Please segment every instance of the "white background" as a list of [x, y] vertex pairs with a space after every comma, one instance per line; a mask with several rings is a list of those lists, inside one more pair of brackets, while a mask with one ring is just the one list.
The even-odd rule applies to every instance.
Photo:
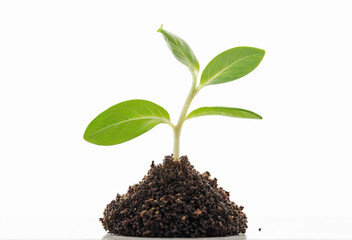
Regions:
[[224, 189], [231, 192], [230, 199], [243, 206], [249, 220], [249, 227], [263, 217], [328, 217], [345, 219], [352, 217], [352, 176], [351, 172], [352, 152], [352, 92], [351, 1], [132, 1], [0, 1], [0, 217], [89, 217], [93, 219], [100, 217], [106, 205], [118, 193], [125, 193], [129, 185], [136, 183], [146, 174], [152, 160], [161, 163], [164, 155], [172, 153], [172, 132], [168, 125], [159, 125], [146, 134], [124, 144], [108, 147], [97, 146], [84, 141], [82, 137], [86, 127], [95, 116], [116, 103], [135, 98], [151, 100], [166, 108], [175, 123], [191, 83], [190, 71], [173, 57], [158, 29], [162, 23], [165, 29], [178, 35], [187, 41], [197, 56], [202, 70], [210, 60], [220, 52], [236, 46], [251, 46], [264, 49], [266, 54], [262, 62], [252, 73], [234, 82], [205, 87], [192, 102], [191, 109], [203, 106], [229, 106], [249, 109], [264, 116], [262, 121], [219, 117], [207, 117], [192, 119], [182, 128], [181, 153], [187, 155], [195, 167], [201, 172], [208, 170]]

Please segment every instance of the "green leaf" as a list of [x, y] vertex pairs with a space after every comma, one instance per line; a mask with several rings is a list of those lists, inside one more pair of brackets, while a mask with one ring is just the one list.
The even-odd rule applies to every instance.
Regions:
[[177, 36], [169, 32], [164, 30], [161, 24], [161, 26], [158, 31], [159, 32], [163, 35], [166, 41], [169, 48], [172, 52], [173, 54], [176, 58], [178, 60], [182, 63], [187, 66], [192, 73], [194, 72], [198, 73], [199, 71], [199, 64], [197, 59], [195, 55], [189, 46], [184, 40]]
[[257, 119], [261, 119], [263, 118], [259, 115], [251, 111], [243, 109], [238, 108], [220, 107], [202, 107], [193, 111], [187, 115], [186, 119], [189, 119], [201, 116], [212, 115], [219, 115], [231, 117], [244, 118]]
[[88, 126], [84, 134], [84, 139], [89, 142], [99, 145], [113, 145], [122, 143], [132, 139], [148, 131], [158, 124], [163, 123], [171, 124], [169, 114], [165, 109], [158, 105], [149, 101], [143, 100], [129, 100], [115, 105], [109, 108], [97, 116]]
[[265, 51], [261, 49], [249, 47], [236, 47], [223, 52], [210, 61], [203, 71], [201, 77], [200, 84], [204, 86], [214, 84], [218, 84], [227, 82], [235, 80], [242, 77], [246, 75], [255, 69], [259, 64], [264, 56]]

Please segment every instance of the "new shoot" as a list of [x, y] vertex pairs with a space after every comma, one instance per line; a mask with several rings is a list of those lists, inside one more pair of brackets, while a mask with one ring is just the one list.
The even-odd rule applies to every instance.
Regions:
[[187, 43], [179, 37], [165, 30], [162, 25], [158, 31], [162, 34], [169, 48], [177, 60], [189, 68], [192, 76], [192, 85], [184, 104], [176, 124], [173, 124], [167, 111], [160, 106], [150, 101], [138, 99], [130, 100], [119, 103], [109, 108], [97, 116], [88, 126], [84, 134], [84, 139], [89, 142], [99, 145], [116, 145], [133, 139], [148, 131], [158, 124], [163, 123], [167, 124], [173, 129], [174, 137], [173, 156], [176, 161], [180, 156], [180, 138], [183, 125], [185, 121], [196, 117], [210, 115], [218, 115], [241, 118], [258, 119], [262, 119], [261, 116], [251, 111], [239, 108], [216, 106], [198, 108], [189, 113], [188, 111], [192, 101], [197, 94], [203, 87], [216, 84], [220, 84], [236, 80], [246, 75], [255, 69], [259, 64], [264, 56], [265, 51], [261, 49], [250, 47], [238, 47], [232, 48], [221, 53], [211, 60], [202, 72], [198, 82], [199, 70], [199, 63], [195, 55]]

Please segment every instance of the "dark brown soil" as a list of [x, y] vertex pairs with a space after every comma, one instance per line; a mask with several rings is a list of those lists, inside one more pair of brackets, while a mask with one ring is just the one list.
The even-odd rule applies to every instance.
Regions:
[[241, 233], [245, 233], [247, 226], [247, 217], [242, 211], [243, 207], [237, 205], [229, 200], [229, 192], [227, 192], [217, 185], [217, 178], [211, 179], [209, 171], [202, 174], [195, 170], [188, 160], [187, 156], [180, 157], [180, 161], [174, 161], [172, 156], [166, 156], [162, 164], [156, 165], [152, 162], [151, 168], [146, 176], [139, 183], [129, 187], [128, 192], [121, 196], [117, 194], [116, 199], [109, 203], [104, 212], [104, 218], [100, 219], [105, 229], [111, 233], [126, 236], [153, 237], [210, 237], [236, 235]]

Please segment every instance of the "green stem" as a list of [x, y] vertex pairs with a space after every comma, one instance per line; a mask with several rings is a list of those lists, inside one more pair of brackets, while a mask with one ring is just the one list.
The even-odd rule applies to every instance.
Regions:
[[180, 154], [180, 138], [182, 126], [186, 119], [187, 112], [192, 101], [195, 96], [199, 91], [202, 87], [196, 86], [197, 82], [197, 77], [198, 73], [193, 71], [192, 75], [193, 77], [193, 81], [191, 89], [187, 97], [183, 107], [180, 114], [178, 121], [174, 128], [174, 145], [173, 154], [174, 160], [179, 160]]

